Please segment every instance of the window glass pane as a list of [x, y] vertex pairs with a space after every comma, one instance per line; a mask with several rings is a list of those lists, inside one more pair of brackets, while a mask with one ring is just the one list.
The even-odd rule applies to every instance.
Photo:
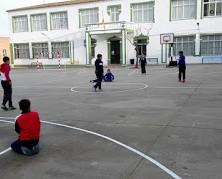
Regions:
[[33, 49], [33, 55], [36, 59], [38, 56], [38, 59], [44, 59], [48, 58], [48, 43], [37, 43], [32, 45]]
[[194, 54], [194, 37], [192, 36], [186, 36], [182, 37], [175, 37], [174, 42], [174, 52], [176, 56], [179, 51], [183, 51], [186, 56], [193, 56]]
[[110, 10], [110, 21], [114, 22], [115, 21], [119, 21], [120, 8], [122, 7], [118, 6], [113, 6], [115, 7], [110, 7], [109, 12]]
[[220, 35], [210, 35], [208, 36], [204, 36], [200, 38], [202, 38], [201, 49], [202, 55], [222, 55], [222, 40]]
[[218, 1], [216, 11], [216, 15], [218, 16], [222, 15], [222, 3], [219, 3]]
[[87, 24], [96, 23], [100, 22], [99, 21], [99, 18], [98, 9], [89, 9], [85, 10], [81, 10], [80, 14], [81, 22], [81, 27], [82, 27]]
[[14, 45], [15, 59], [29, 59], [29, 44], [16, 44]]
[[47, 19], [45, 14], [43, 15], [33, 15], [32, 18], [32, 30], [34, 31], [47, 30]]
[[53, 58], [69, 58], [69, 42], [59, 42], [55, 43], [52, 43], [52, 54]]
[[173, 0], [172, 3], [172, 12], [171, 16], [172, 20], [183, 19], [192, 19], [196, 17], [196, 0]]
[[51, 14], [52, 26], [52, 28], [53, 30], [66, 29], [68, 28], [68, 20], [67, 13], [65, 12], [61, 12], [59, 13], [55, 13]]
[[143, 23], [144, 22], [153, 22], [154, 18], [153, 16], [154, 10], [154, 3], [152, 2], [148, 2], [150, 3], [138, 4], [132, 6], [132, 11], [133, 19], [132, 17], [133, 22]]
[[28, 20], [27, 16], [21, 16], [19, 17], [15, 17], [13, 18], [13, 22], [14, 32], [27, 32], [28, 30]]

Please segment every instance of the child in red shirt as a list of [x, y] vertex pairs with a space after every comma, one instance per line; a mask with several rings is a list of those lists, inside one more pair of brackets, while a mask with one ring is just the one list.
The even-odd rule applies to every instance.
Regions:
[[[5, 63], [1, 64], [0, 68], [1, 84], [4, 91], [4, 95], [2, 104], [1, 109], [8, 111], [6, 110], [10, 109], [8, 110], [13, 110], [17, 109], [13, 106], [12, 101], [12, 85], [10, 73], [11, 72], [10, 65], [9, 66], [10, 61], [9, 57], [5, 56], [4, 58], [3, 56], [3, 62]], [[6, 103], [8, 102], [9, 104], [9, 108], [6, 107]]]
[[28, 155], [33, 155], [39, 152], [39, 148], [40, 128], [41, 127], [40, 120], [38, 113], [30, 111], [30, 107], [31, 103], [28, 99], [24, 99], [19, 102], [19, 105], [22, 112], [16, 119], [15, 126], [15, 131], [19, 134], [18, 139], [11, 144], [11, 147], [16, 153]]

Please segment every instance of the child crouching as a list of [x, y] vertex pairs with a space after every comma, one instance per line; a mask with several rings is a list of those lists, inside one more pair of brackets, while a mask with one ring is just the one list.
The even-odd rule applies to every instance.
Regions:
[[104, 77], [104, 81], [107, 82], [112, 82], [114, 79], [114, 75], [112, 74], [110, 69], [108, 69], [107, 72]]
[[22, 99], [19, 103], [20, 110], [22, 111], [21, 115], [20, 115], [16, 118], [15, 127], [15, 131], [19, 134], [18, 139], [19, 140], [14, 141], [11, 145], [12, 150], [16, 152], [16, 153], [28, 155], [33, 155], [38, 153], [40, 148], [39, 143], [40, 133], [40, 129], [41, 125], [39, 116], [37, 112], [34, 112], [30, 111], [31, 102], [27, 99]]

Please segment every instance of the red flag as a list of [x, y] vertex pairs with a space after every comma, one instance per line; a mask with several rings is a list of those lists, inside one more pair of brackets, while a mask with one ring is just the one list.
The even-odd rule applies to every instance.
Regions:
[[105, 24], [103, 12], [102, 13], [102, 23], [104, 30], [105, 28]]

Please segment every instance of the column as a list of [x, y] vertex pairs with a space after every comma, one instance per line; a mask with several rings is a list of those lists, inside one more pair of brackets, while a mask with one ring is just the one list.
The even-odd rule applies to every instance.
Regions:
[[49, 57], [48, 55], [49, 59], [52, 59], [52, 48], [51, 41], [48, 41], [48, 47]]
[[196, 35], [195, 44], [195, 56], [200, 56], [200, 35], [199, 31]]
[[126, 29], [122, 30], [122, 66], [126, 66], [126, 30], [124, 30]]
[[110, 65], [111, 63], [111, 45], [110, 41], [107, 42], [108, 52], [108, 59], [107, 64]]
[[34, 56], [33, 55], [33, 51], [32, 44], [33, 43], [29, 42], [29, 49], [30, 59], [34, 59], [36, 57]]
[[90, 66], [91, 64], [92, 57], [91, 48], [91, 37], [89, 32], [87, 32], [85, 33], [86, 45], [86, 66]]

